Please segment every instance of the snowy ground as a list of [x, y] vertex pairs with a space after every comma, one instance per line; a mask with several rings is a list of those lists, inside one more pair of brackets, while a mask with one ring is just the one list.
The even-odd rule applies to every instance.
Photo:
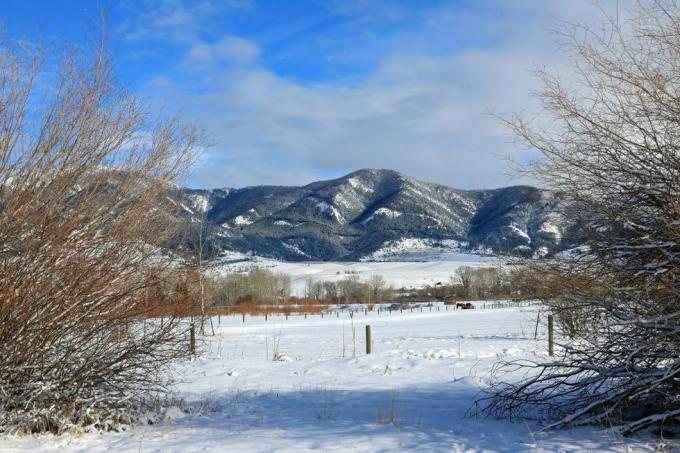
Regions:
[[[654, 451], [654, 441], [623, 439], [597, 427], [541, 433], [539, 425], [465, 417], [479, 389], [486, 384], [491, 367], [501, 358], [541, 358], [546, 356], [545, 334], [541, 326], [538, 340], [533, 340], [536, 315], [532, 308], [449, 311], [435, 307], [401, 313], [356, 313], [351, 319], [348, 312], [306, 318], [302, 317], [249, 317], [244, 324], [240, 317], [222, 318], [214, 337], [205, 337], [204, 352], [194, 361], [180, 365], [177, 394], [198, 412], [190, 415], [176, 409], [168, 411], [163, 422], [152, 426], [141, 426], [120, 434], [0, 439], [0, 452], [47, 451], [144, 451], [173, 452], [222, 451], [298, 452], [307, 451], [507, 451]], [[365, 355], [364, 330], [367, 323], [372, 326], [374, 354]]]
[[397, 288], [417, 288], [442, 282], [447, 282], [449, 278], [455, 274], [455, 270], [461, 266], [492, 266], [504, 263], [499, 258], [457, 253], [438, 254], [435, 259], [419, 261], [377, 261], [355, 262], [285, 262], [264, 258], [233, 254], [215, 265], [215, 271], [220, 273], [229, 272], [242, 272], [257, 268], [268, 269], [274, 272], [284, 273], [291, 276], [293, 294], [299, 296], [304, 294], [305, 281], [308, 277], [318, 281], [334, 281], [342, 279], [352, 274], [357, 274], [363, 281], [374, 275], [380, 275], [384, 277], [387, 284]]

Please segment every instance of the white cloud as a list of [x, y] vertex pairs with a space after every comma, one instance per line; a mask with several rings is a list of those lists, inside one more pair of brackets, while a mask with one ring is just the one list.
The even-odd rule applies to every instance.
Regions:
[[259, 50], [255, 44], [248, 40], [238, 37], [228, 36], [212, 44], [202, 43], [195, 45], [189, 50], [187, 58], [187, 63], [191, 65], [213, 65], [225, 61], [233, 63], [242, 64], [252, 63], [258, 58]]
[[198, 41], [202, 32], [208, 29], [216, 28], [212, 18], [219, 17], [220, 13], [248, 9], [252, 6], [250, 0], [131, 0], [118, 5], [127, 11], [129, 19], [121, 24], [119, 31], [124, 38], [129, 41], [155, 40], [182, 43], [193, 43]]
[[195, 170], [192, 184], [206, 187], [263, 184], [299, 184], [320, 178], [329, 170], [349, 171], [363, 167], [392, 168], [413, 176], [462, 188], [497, 187], [519, 182], [508, 177], [508, 163], [500, 157], [515, 151], [507, 132], [489, 112], [503, 115], [520, 109], [537, 110], [528, 93], [536, 87], [529, 70], [540, 64], [561, 71], [565, 66], [564, 55], [558, 52], [550, 30], [565, 21], [586, 20], [600, 15], [589, 0], [565, 2], [496, 2], [486, 10], [500, 9], [498, 14], [433, 15], [428, 19], [439, 27], [480, 27], [493, 38], [493, 45], [469, 45], [453, 51], [435, 54], [422, 52], [405, 45], [402, 51], [397, 45], [368, 76], [351, 84], [340, 82], [303, 82], [278, 75], [257, 59], [258, 49], [248, 41], [229, 36], [211, 45], [200, 44], [192, 49], [186, 58], [204, 62], [226, 59], [248, 61], [250, 65], [232, 65], [228, 71], [217, 70], [205, 75], [203, 92], [194, 95], [183, 83], [148, 88], [158, 99], [178, 99], [184, 113], [204, 128], [209, 140], [215, 144]]

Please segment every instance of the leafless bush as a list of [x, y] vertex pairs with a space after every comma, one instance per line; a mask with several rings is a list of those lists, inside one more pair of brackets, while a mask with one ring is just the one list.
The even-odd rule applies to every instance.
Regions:
[[156, 304], [149, 296], [155, 284], [166, 277], [167, 262], [159, 255], [159, 245], [173, 235], [173, 212], [162, 193], [189, 163], [197, 134], [190, 128], [182, 127], [175, 121], [151, 121], [136, 98], [117, 86], [103, 43], [87, 53], [66, 49], [58, 62], [43, 53], [3, 42], [0, 49], [0, 432], [62, 432], [72, 426], [112, 429], [135, 418], [132, 409], [143, 400], [146, 393], [161, 389], [167, 364], [179, 355], [182, 333], [174, 320], [140, 322], [144, 313]]
[[613, 18], [604, 30], [596, 32], [578, 26], [563, 35], [573, 58], [573, 77], [566, 81], [542, 71], [537, 72], [544, 85], [539, 94], [548, 115], [555, 120], [552, 129], [533, 127], [521, 116], [508, 121], [518, 136], [544, 156], [529, 169], [553, 187], [566, 193], [583, 215], [573, 219], [581, 222], [584, 247], [549, 264], [557, 277], [579, 275], [596, 291], [583, 291], [583, 285], [564, 285], [553, 300], [562, 300], [563, 311], [573, 305], [589, 314], [588, 322], [577, 321], [580, 333], [575, 340], [565, 340], [560, 357], [546, 362], [505, 363], [500, 369], [512, 372], [528, 372], [522, 380], [507, 383], [503, 373], [484, 409], [486, 413], [505, 416], [538, 415], [551, 418], [554, 427], [591, 423], [614, 424], [628, 433], [652, 425], [674, 424], [680, 421], [680, 281], [680, 84], [677, 77], [680, 66], [680, 6], [673, 0], [643, 2], [632, 20], [622, 25]]
[[589, 331], [588, 326], [599, 311], [595, 309], [589, 302], [584, 303], [584, 299], [589, 300], [594, 297], [599, 297], [604, 286], [603, 282], [586, 273], [584, 267], [555, 260], [551, 260], [546, 262], [530, 262], [526, 264], [514, 266], [510, 273], [510, 285], [517, 293], [516, 298], [526, 300], [540, 300], [555, 317], [560, 333], [573, 339], [586, 335]]

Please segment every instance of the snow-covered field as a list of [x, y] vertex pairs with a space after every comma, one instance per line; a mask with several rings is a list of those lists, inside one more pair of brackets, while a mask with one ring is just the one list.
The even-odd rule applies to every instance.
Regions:
[[335, 281], [345, 278], [349, 275], [356, 274], [364, 281], [373, 275], [380, 275], [385, 278], [386, 283], [396, 288], [417, 288], [442, 282], [447, 282], [449, 278], [455, 274], [455, 270], [461, 266], [489, 266], [498, 265], [504, 262], [498, 258], [470, 254], [454, 253], [439, 253], [434, 260], [431, 255], [428, 260], [414, 261], [412, 256], [409, 261], [398, 260], [392, 261], [335, 262], [286, 262], [258, 257], [253, 257], [237, 254], [233, 254], [217, 264], [215, 268], [215, 272], [242, 272], [257, 268], [265, 269], [286, 274], [291, 277], [293, 294], [299, 296], [304, 294], [305, 281], [309, 278], [319, 281]]
[[[541, 326], [537, 340], [533, 340], [536, 315], [532, 307], [505, 309], [446, 311], [443, 306], [402, 312], [356, 313], [351, 319], [347, 311], [311, 317], [248, 317], [245, 323], [238, 317], [215, 319], [216, 335], [204, 338], [204, 351], [193, 361], [179, 365], [176, 393], [194, 413], [168, 409], [162, 422], [120, 433], [30, 438], [0, 438], [0, 452], [49, 451], [70, 452], [123, 451], [192, 452], [201, 451], [267, 452], [338, 451], [423, 451], [654, 451], [653, 441], [623, 439], [600, 428], [583, 428], [567, 431], [541, 432], [538, 424], [465, 417], [478, 391], [487, 384], [490, 370], [499, 359], [546, 358], [545, 332]], [[373, 354], [365, 355], [365, 325], [372, 325]]]

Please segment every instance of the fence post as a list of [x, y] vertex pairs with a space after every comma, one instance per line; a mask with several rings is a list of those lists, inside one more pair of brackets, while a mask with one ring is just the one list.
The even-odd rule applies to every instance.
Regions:
[[245, 311], [242, 315], [242, 320], [244, 324], [245, 322]]
[[366, 325], [365, 332], [366, 330], [366, 354], [371, 354], [371, 327], [370, 325]]
[[265, 321], [269, 320], [268, 319], [268, 311], [265, 311]]
[[194, 322], [191, 322], [190, 327], [190, 351], [192, 355], [194, 355], [196, 349], [195, 345], [196, 341], [195, 336], [195, 326]]
[[548, 348], [549, 356], [553, 356], [554, 354], [554, 334], [553, 319], [553, 315], [549, 315], [548, 318]]
[[539, 323], [540, 316], [540, 312], [541, 311], [537, 312], [537, 318], [535, 327], [535, 331], [534, 340], [538, 339], [537, 338], [537, 335]]

